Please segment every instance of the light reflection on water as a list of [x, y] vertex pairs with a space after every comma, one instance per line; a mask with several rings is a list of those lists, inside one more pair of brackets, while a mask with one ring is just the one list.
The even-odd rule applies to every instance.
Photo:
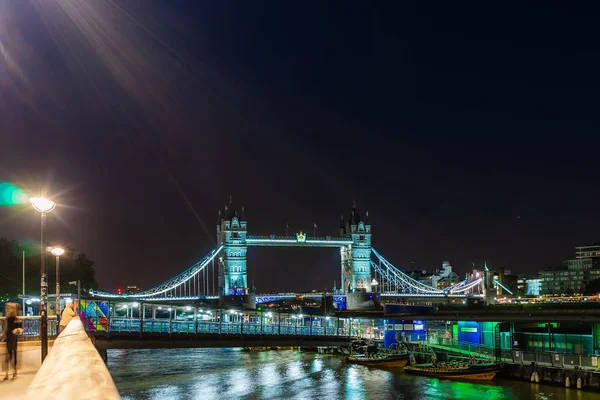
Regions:
[[422, 400], [436, 399], [477, 400], [523, 399], [542, 400], [600, 400], [600, 394], [514, 381], [495, 381], [491, 383], [476, 384], [411, 376], [399, 371], [377, 369], [345, 364], [339, 356], [314, 354], [288, 351], [276, 351], [249, 353], [236, 349], [164, 349], [160, 350], [112, 350], [108, 352], [109, 368], [123, 399], [148, 400], [190, 399], [323, 399], [327, 400], [346, 399], [383, 399]]

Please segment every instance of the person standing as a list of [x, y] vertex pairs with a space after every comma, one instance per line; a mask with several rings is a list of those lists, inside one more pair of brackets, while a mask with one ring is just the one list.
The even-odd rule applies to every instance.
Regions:
[[17, 319], [17, 313], [18, 305], [14, 303], [8, 303], [5, 305], [6, 323], [0, 338], [6, 339], [6, 349], [7, 351], [5, 364], [6, 368], [6, 374], [4, 380], [8, 380], [9, 378], [10, 366], [13, 365], [13, 380], [17, 374], [17, 335], [22, 333], [23, 329], [21, 327], [21, 321]]
[[67, 302], [65, 307], [61, 315], [60, 324], [60, 333], [65, 329], [68, 324], [73, 318], [77, 316], [77, 315], [74, 310], [74, 304], [71, 302]]

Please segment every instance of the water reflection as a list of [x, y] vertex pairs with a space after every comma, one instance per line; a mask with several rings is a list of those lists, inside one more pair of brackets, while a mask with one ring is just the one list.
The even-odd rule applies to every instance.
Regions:
[[399, 399], [406, 400], [453, 399], [476, 400], [523, 399], [550, 400], [562, 399], [573, 400], [600, 400], [599, 394], [523, 382], [503, 381], [487, 384], [475, 384], [410, 376], [398, 371], [371, 369], [361, 366], [345, 364], [339, 356], [302, 353], [292, 351], [249, 353], [236, 349], [167, 349], [163, 350], [109, 350], [109, 368], [123, 399], [147, 400], [192, 399], [323, 399], [327, 400], [344, 399]]

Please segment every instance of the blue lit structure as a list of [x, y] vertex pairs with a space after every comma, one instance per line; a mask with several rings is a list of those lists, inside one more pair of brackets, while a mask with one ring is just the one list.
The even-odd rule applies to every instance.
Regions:
[[468, 342], [476, 344], [482, 344], [481, 335], [482, 330], [481, 328], [482, 324], [480, 322], [472, 321], [458, 321], [457, 326], [457, 340], [461, 342]]
[[220, 260], [219, 286], [221, 295], [242, 295], [248, 293], [247, 276], [247, 248], [251, 246], [272, 247], [335, 247], [340, 248], [341, 257], [342, 293], [363, 292], [371, 292], [371, 226], [368, 221], [368, 211], [365, 215], [365, 220], [362, 220], [354, 203], [348, 220], [344, 223], [343, 215], [339, 236], [310, 237], [305, 233], [301, 231], [294, 236], [256, 236], [247, 234], [247, 223], [243, 214], [239, 217], [231, 199], [226, 208], [223, 217], [219, 211], [219, 222], [217, 226], [217, 239], [223, 246], [223, 254]]
[[217, 240], [222, 244], [223, 248], [222, 254], [219, 260], [219, 291], [221, 295], [244, 295], [248, 293], [247, 274], [247, 222], [244, 217], [244, 207], [239, 217], [236, 208], [234, 208], [232, 198], [230, 197], [229, 205], [225, 206], [225, 213], [222, 218], [219, 211], [219, 223], [217, 226]]
[[397, 343], [417, 342], [426, 340], [426, 325], [425, 321], [419, 320], [397, 320], [384, 320], [384, 345], [387, 349]]
[[371, 227], [368, 221], [368, 210], [366, 213], [364, 222], [356, 210], [356, 203], [353, 203], [351, 214], [347, 222], [340, 227], [340, 234], [349, 236], [353, 241], [349, 244], [345, 245], [340, 249], [341, 257], [341, 269], [342, 289], [343, 293], [350, 293], [357, 291], [372, 292], [371, 281]]
[[[344, 309], [349, 304], [346, 295], [350, 293], [353, 297], [366, 295], [361, 301], [384, 297], [482, 297], [474, 292], [480, 292], [483, 285], [483, 279], [478, 277], [468, 278], [451, 287], [439, 289], [427, 285], [412, 278], [393, 265], [372, 247], [372, 233], [367, 211], [363, 220], [359, 214], [355, 202], [347, 221], [342, 214], [338, 236], [311, 236], [301, 231], [292, 236], [265, 235], [267, 236], [248, 235], [247, 224], [244, 214], [244, 207], [238, 214], [231, 197], [222, 214], [219, 210], [216, 227], [217, 247], [201, 260], [180, 274], [150, 289], [130, 294], [115, 294], [103, 291], [89, 291], [92, 296], [111, 298], [128, 298], [140, 300], [169, 300], [227, 298], [235, 302], [236, 306], [253, 307], [250, 305], [292, 298], [299, 295], [294, 293], [254, 295], [248, 286], [247, 273], [247, 251], [250, 246], [273, 247], [316, 247], [339, 248], [341, 257], [341, 287], [339, 291], [334, 290], [330, 295], [334, 295], [333, 304], [336, 309]], [[305, 297], [312, 296], [323, 298], [328, 293], [300, 294]], [[215, 288], [215, 261], [218, 265], [218, 284]], [[375, 281], [379, 285], [374, 287]]]

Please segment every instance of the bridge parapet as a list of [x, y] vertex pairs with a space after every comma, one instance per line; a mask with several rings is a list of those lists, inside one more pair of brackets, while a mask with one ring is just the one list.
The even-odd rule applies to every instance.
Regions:
[[74, 319], [68, 325], [64, 331], [57, 337], [51, 350], [25, 394], [24, 398], [33, 400], [46, 399], [96, 399], [115, 400], [121, 398], [109, 372], [104, 362], [88, 337], [79, 319]]

